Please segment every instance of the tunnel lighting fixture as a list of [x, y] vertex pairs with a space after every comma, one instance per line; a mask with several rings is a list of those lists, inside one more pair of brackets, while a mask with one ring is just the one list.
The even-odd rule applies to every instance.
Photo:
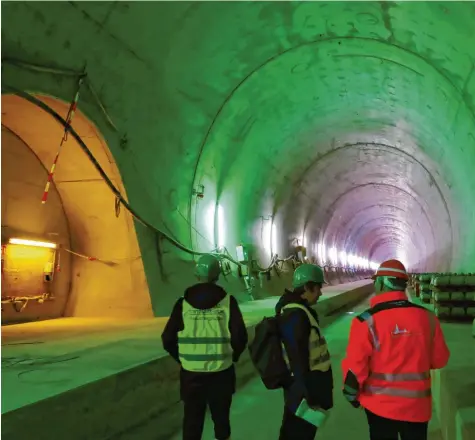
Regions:
[[54, 243], [48, 242], [44, 242], [31, 240], [15, 238], [11, 238], [9, 241], [10, 244], [14, 244], [27, 246], [40, 247], [47, 248], [56, 249], [57, 245]]
[[333, 264], [337, 264], [338, 260], [338, 252], [336, 248], [334, 247], [332, 247], [329, 251], [329, 256]]
[[323, 242], [319, 245], [319, 249], [318, 253], [321, 262], [325, 262], [326, 260], [326, 248]]
[[369, 265], [371, 269], [376, 270], [379, 268], [379, 264], [375, 262], [370, 262]]
[[218, 205], [217, 211], [218, 233], [218, 239], [217, 241], [218, 247], [224, 247], [225, 243], [225, 226], [224, 211], [221, 205]]
[[262, 229], [262, 235], [261, 240], [262, 238], [263, 247], [267, 255], [270, 257], [272, 252], [272, 221], [268, 220], [264, 222]]
[[343, 266], [346, 266], [347, 264], [347, 255], [345, 251], [341, 251], [340, 254], [340, 260]]
[[207, 210], [205, 216], [205, 225], [207, 226], [209, 239], [214, 245], [215, 243], [215, 227], [214, 229], [215, 221], [215, 213], [216, 207], [214, 203], [212, 203]]
[[277, 229], [275, 223], [273, 222], [271, 226], [271, 253], [275, 254], [279, 253], [277, 251]]

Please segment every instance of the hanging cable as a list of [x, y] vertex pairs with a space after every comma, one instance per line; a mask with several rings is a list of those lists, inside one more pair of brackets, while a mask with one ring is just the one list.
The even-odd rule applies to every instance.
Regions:
[[[129, 204], [118, 190], [94, 157], [92, 153], [74, 129], [54, 110], [42, 101], [28, 93], [6, 84], [3, 84], [3, 89], [20, 97], [39, 107], [50, 115], [66, 129], [74, 138], [87, 156], [113, 193], [120, 202], [134, 218], [146, 227], [154, 231], [177, 248], [191, 255], [202, 255], [209, 254], [209, 252], [200, 252], [190, 249], [154, 226], [138, 214]], [[222, 255], [218, 254], [216, 255], [228, 260], [237, 265], [242, 265], [228, 255]]]
[[[167, 234], [159, 230], [139, 216], [126, 202], [102, 169], [88, 148], [70, 125], [52, 109], [44, 103], [33, 96], [16, 88], [7, 85], [6, 88], [11, 90], [15, 94], [38, 106], [56, 119], [65, 129], [66, 136], [70, 132], [96, 168], [112, 191], [116, 195], [115, 206], [115, 212], [117, 217], [120, 212], [120, 205], [123, 204], [136, 220], [155, 231], [162, 237], [179, 249], [187, 253], [194, 255], [202, 255], [207, 253], [194, 251], [189, 249]], [[57, 75], [78, 77], [80, 82], [84, 80], [94, 99], [101, 110], [110, 126], [117, 132], [117, 128], [108, 114], [93, 85], [90, 79], [85, 72], [81, 72], [68, 69], [37, 65], [8, 57], [3, 57], [2, 62], [17, 67], [40, 73], [45, 73]], [[280, 263], [294, 259], [294, 255], [284, 259], [272, 259], [270, 265], [266, 268], [257, 267], [260, 272], [267, 272]], [[224, 257], [215, 251], [210, 252], [219, 257], [224, 258], [239, 266], [246, 266], [234, 260], [228, 251]]]
[[2, 63], [10, 64], [18, 67], [34, 71], [41, 73], [46, 73], [67, 76], [79, 76], [83, 74], [83, 72], [76, 71], [69, 69], [61, 69], [53, 67], [45, 66], [38, 65], [29, 63], [9, 57], [2, 57]]
[[64, 129], [64, 133], [62, 138], [56, 155], [48, 175], [47, 181], [42, 198], [42, 204], [46, 204], [48, 197], [50, 186], [53, 180], [54, 175], [58, 159], [62, 150], [63, 144], [67, 141], [69, 130], [68, 132], [68, 127], [70, 127], [73, 118], [78, 105], [79, 95], [84, 76], [80, 76], [78, 82], [77, 90], [73, 99], [71, 103], [66, 117], [66, 121], [67, 125]]
[[[203, 255], [210, 252], [198, 252], [188, 248], [162, 231], [153, 226], [136, 213], [125, 200], [100, 166], [86, 145], [69, 124], [65, 120], [46, 104], [29, 94], [11, 86], [4, 85], [3, 88], [9, 89], [12, 93], [25, 99], [41, 108], [55, 118], [65, 129], [65, 136], [70, 132], [98, 171], [116, 197], [115, 204], [115, 212], [117, 217], [120, 212], [120, 206], [122, 203], [125, 207], [134, 218], [145, 226], [153, 230], [160, 236], [182, 251], [192, 255]], [[65, 76], [76, 77], [80, 80], [84, 81], [96, 103], [102, 112], [108, 124], [117, 132], [118, 130], [116, 126], [113, 122], [89, 78], [84, 71], [77, 71], [70, 69], [39, 65], [26, 62], [9, 57], [2, 57], [2, 63], [11, 65], [20, 68], [40, 73], [44, 73]], [[284, 259], [280, 259], [275, 255], [271, 260], [271, 262], [267, 268], [262, 268], [257, 264], [257, 268], [260, 273], [266, 273], [275, 267], [279, 270], [278, 265], [290, 261], [296, 261], [296, 257], [292, 255]], [[216, 256], [226, 259], [238, 266], [244, 267], [245, 265], [235, 260], [226, 249], [226, 253], [224, 255], [215, 250], [210, 253]], [[83, 256], [81, 254], [70, 252], [89, 259], [94, 257]], [[98, 261], [111, 263], [104, 260], [93, 259], [89, 261]]]
[[[221, 259], [225, 259], [238, 266], [247, 266], [235, 260], [228, 252], [224, 254], [220, 253], [215, 250], [211, 252], [201, 252], [190, 249], [154, 226], [142, 217], [132, 208], [112, 182], [95, 158], [87, 146], [71, 125], [65, 120], [54, 110], [45, 103], [32, 95], [7, 84], [3, 84], [3, 89], [23, 98], [33, 104], [39, 107], [53, 117], [59, 123], [72, 135], [98, 172], [116, 197], [116, 203], [122, 204], [134, 218], [146, 227], [156, 232], [162, 238], [168, 241], [174, 246], [182, 251], [191, 255], [202, 255], [211, 254]], [[266, 272], [272, 269], [277, 263], [288, 261], [296, 258], [292, 255], [286, 259], [281, 260], [274, 256], [269, 266], [266, 268], [257, 267], [262, 272]], [[92, 257], [87, 257], [91, 262], [98, 258]], [[100, 260], [105, 263], [114, 264], [112, 261]], [[79, 256], [84, 256], [71, 251], [70, 252]]]
[[[85, 76], [85, 73], [63, 68], [61, 69], [53, 67], [37, 65], [18, 60], [8, 57], [4, 57], [2, 60], [2, 64], [4, 63], [12, 65], [16, 67], [40, 73], [45, 73], [57, 75], [78, 77]], [[116, 131], [118, 131], [115, 125], [109, 115], [97, 93], [89, 77], [85, 77], [85, 82], [98, 106], [101, 110], [109, 125]]]
[[120, 214], [121, 205], [120, 203], [120, 199], [117, 197], [116, 196], [114, 203], [115, 214], [116, 218], [118, 218]]

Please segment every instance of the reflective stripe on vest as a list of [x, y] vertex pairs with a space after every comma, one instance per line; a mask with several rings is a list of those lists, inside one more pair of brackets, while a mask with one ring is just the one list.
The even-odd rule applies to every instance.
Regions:
[[[309, 340], [309, 369], [312, 371], [328, 371], [331, 365], [330, 358], [330, 352], [329, 354], [327, 343], [323, 335], [320, 334], [320, 330], [318, 322], [306, 308], [305, 306], [296, 303], [292, 303], [283, 307], [282, 310], [285, 310], [293, 308], [298, 308], [304, 310], [307, 315], [311, 325], [311, 328]], [[290, 371], [291, 371], [290, 364], [284, 345], [282, 344], [284, 359]]]
[[413, 390], [398, 388], [381, 386], [365, 385], [363, 389], [364, 392], [370, 394], [384, 395], [400, 397], [413, 398], [425, 398], [431, 396], [431, 389], [421, 390]]
[[430, 373], [431, 372], [427, 371], [422, 373], [403, 373], [397, 374], [375, 373], [369, 373], [369, 379], [384, 380], [389, 382], [408, 381], [414, 381], [427, 380], [431, 378]]
[[184, 329], [178, 333], [179, 358], [183, 368], [188, 371], [201, 372], [215, 372], [224, 370], [228, 368], [232, 365], [232, 356], [231, 337], [229, 329], [230, 305], [230, 298], [227, 294], [224, 299], [213, 308], [204, 310], [194, 308], [184, 299], [182, 304]]
[[376, 333], [373, 316], [369, 313], [365, 312], [360, 315], [360, 316], [366, 321], [373, 341], [373, 345], [376, 351], [379, 351], [380, 347], [380, 344], [377, 336]]

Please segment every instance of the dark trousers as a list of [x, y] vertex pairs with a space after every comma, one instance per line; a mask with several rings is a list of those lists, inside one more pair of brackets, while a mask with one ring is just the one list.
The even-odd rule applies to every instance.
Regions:
[[316, 427], [302, 418], [296, 416], [295, 412], [303, 399], [303, 395], [296, 387], [294, 382], [293, 384], [284, 389], [284, 406], [283, 419], [279, 436], [279, 440], [314, 440], [317, 432], [317, 427]]
[[183, 399], [184, 403], [183, 440], [201, 440], [203, 432], [206, 410], [209, 405], [209, 407], [214, 426], [215, 436], [216, 440], [226, 440], [231, 436], [230, 417], [230, 411], [232, 400], [232, 393], [204, 393], [200, 394], [195, 394], [187, 396]]
[[400, 440], [427, 440], [428, 432], [428, 422], [417, 422], [397, 421], [379, 416], [365, 409], [368, 421], [370, 433], [370, 440], [398, 440], [400, 435]]
[[293, 411], [286, 406], [284, 406], [284, 410], [282, 426], [280, 431], [279, 440], [314, 440], [317, 432], [317, 427], [302, 419], [296, 416]]

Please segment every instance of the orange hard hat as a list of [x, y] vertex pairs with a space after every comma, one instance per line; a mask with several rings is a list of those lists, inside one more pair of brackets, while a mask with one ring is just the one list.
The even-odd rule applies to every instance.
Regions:
[[402, 279], [407, 280], [409, 279], [406, 269], [402, 263], [399, 260], [393, 259], [392, 260], [388, 260], [382, 263], [379, 267], [377, 271], [372, 277], [373, 281], [376, 277], [384, 276]]

